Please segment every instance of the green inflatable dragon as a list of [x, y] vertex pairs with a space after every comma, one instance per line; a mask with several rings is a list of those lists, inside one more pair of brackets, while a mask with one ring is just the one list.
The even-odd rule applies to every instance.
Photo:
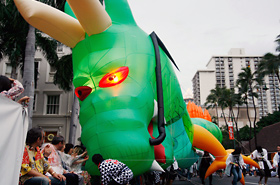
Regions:
[[[20, 0], [15, 0], [17, 7], [28, 22], [56, 39], [73, 48], [73, 65], [75, 93], [80, 100], [80, 123], [82, 127], [82, 133], [81, 138], [88, 151], [90, 157], [97, 153], [102, 154], [104, 158], [114, 158], [126, 163], [133, 171], [134, 175], [142, 174], [158, 163], [163, 168], [169, 167], [176, 158], [180, 167], [185, 168], [191, 166], [198, 158], [192, 149], [193, 145], [194, 127], [186, 109], [179, 84], [173, 69], [172, 62], [176, 65], [165, 47], [155, 33], [149, 35], [139, 28], [135, 22], [128, 4], [126, 0], [105, 0], [106, 12], [97, 0], [68, 0], [65, 9], [66, 14], [36, 1]], [[86, 165], [86, 169], [92, 174], [98, 174], [98, 168], [89, 160]], [[103, 29], [95, 31], [90, 31], [95, 28], [103, 24]], [[108, 16], [103, 23], [100, 14]], [[36, 7], [31, 13], [26, 7]], [[92, 23], [92, 28], [87, 26]], [[96, 7], [100, 6], [97, 11]]]

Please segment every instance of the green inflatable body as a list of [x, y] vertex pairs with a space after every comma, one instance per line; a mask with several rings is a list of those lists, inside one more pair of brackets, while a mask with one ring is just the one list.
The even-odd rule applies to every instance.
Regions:
[[215, 136], [220, 143], [222, 142], [223, 136], [222, 138], [222, 133], [221, 131], [217, 125], [211, 122], [201, 118], [191, 118], [192, 123], [200, 126], [204, 128], [210, 132], [211, 134]]

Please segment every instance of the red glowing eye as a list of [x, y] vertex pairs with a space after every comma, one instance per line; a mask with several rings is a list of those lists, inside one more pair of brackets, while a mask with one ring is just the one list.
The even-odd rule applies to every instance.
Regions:
[[99, 83], [99, 87], [103, 88], [107, 87], [111, 87], [121, 83], [127, 78], [129, 72], [129, 68], [125, 66], [116, 69], [111, 72], [106, 74], [100, 81]]
[[76, 87], [75, 92], [76, 96], [82, 101], [92, 92], [92, 88], [91, 88], [87, 86], [81, 86], [77, 88]]

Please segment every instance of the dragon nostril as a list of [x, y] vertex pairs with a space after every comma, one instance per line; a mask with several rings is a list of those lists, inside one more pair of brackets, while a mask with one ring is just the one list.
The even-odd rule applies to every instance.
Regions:
[[78, 86], [75, 90], [75, 93], [78, 98], [82, 101], [92, 92], [92, 88], [87, 86], [81, 86], [79, 88]]

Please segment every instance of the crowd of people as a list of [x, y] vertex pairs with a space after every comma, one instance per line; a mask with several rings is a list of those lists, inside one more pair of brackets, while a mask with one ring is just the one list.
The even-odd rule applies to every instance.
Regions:
[[44, 137], [44, 133], [42, 129], [38, 127], [28, 130], [21, 168], [20, 178], [20, 182], [25, 185], [32, 185], [39, 184], [46, 185], [50, 184], [59, 185], [90, 185], [90, 175], [86, 171], [82, 170], [82, 164], [88, 159], [87, 152], [82, 146], [75, 146], [75, 147], [71, 144], [65, 144], [64, 136], [55, 136], [51, 143], [47, 143], [43, 145]]
[[[268, 159], [268, 151], [260, 146], [257, 146], [255, 150], [248, 156], [256, 161], [260, 167], [259, 169], [255, 167], [249, 165], [245, 163], [241, 155], [241, 147], [236, 147], [234, 151], [228, 155], [226, 162], [226, 168], [216, 171], [217, 177], [222, 178], [226, 176], [229, 177], [233, 176], [232, 184], [235, 185], [241, 180], [242, 176], [250, 175], [251, 176], [259, 176], [258, 184], [261, 185], [262, 184], [267, 185], [268, 177], [279, 177], [280, 145], [277, 145], [277, 151], [273, 157], [272, 164]], [[214, 158], [209, 152], [205, 151], [198, 150], [194, 148], [194, 151], [198, 154], [199, 158], [190, 168], [186, 169], [182, 169], [178, 167], [176, 161], [170, 166], [165, 170], [165, 173], [160, 172], [156, 176], [154, 172], [148, 173], [148, 178], [146, 174], [146, 180], [145, 184], [151, 185], [153, 184], [158, 185], [160, 184], [165, 185], [171, 185], [177, 176], [179, 180], [187, 181], [191, 181], [192, 177], [199, 177], [201, 181], [201, 184], [205, 184], [205, 176], [206, 172], [211, 164], [214, 160]], [[213, 184], [212, 183], [212, 175], [209, 175], [209, 185]]]
[[[83, 146], [75, 146], [72, 144], [65, 144], [64, 136], [55, 136], [51, 143], [47, 143], [43, 144], [44, 138], [44, 133], [42, 129], [38, 127], [36, 127], [29, 130], [27, 134], [26, 143], [23, 156], [20, 174], [20, 183], [26, 185], [91, 185], [91, 176], [84, 170], [82, 166], [89, 158], [87, 152]], [[102, 155], [96, 154], [92, 157], [92, 161], [97, 165], [101, 175], [98, 184], [106, 185], [127, 184], [133, 177], [133, 172], [123, 163], [114, 159], [103, 159]]]

